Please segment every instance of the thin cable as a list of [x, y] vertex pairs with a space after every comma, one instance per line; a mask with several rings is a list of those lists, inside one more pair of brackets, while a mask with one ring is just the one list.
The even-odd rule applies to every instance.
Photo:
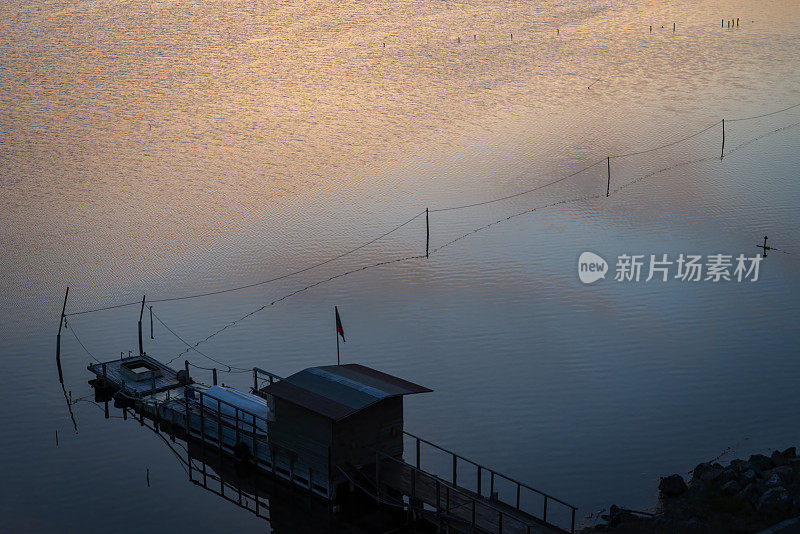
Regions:
[[670, 147], [692, 138], [697, 136], [713, 128], [722, 122], [718, 121], [713, 124], [695, 133], [672, 142], [655, 147], [650, 149], [618, 155], [611, 155], [610, 158], [621, 158], [643, 154], [663, 149], [664, 148]]
[[189, 347], [167, 362], [168, 365], [191, 350], [196, 350], [196, 347], [236, 325], [242, 321], [260, 312], [269, 307], [298, 294], [320, 285], [351, 274], [394, 263], [426, 258], [426, 255], [414, 255], [370, 264], [354, 269], [323, 279], [291, 292], [242, 316], [236, 320], [232, 321], [190, 346], [184, 340], [184, 343]]
[[[228, 372], [231, 372], [234, 368], [239, 370], [250, 371], [250, 370], [229, 365], [213, 358], [202, 352], [186, 341], [170, 327], [153, 311], [153, 316], [171, 333], [191, 350], [193, 350], [202, 356], [210, 360], [211, 361], [228, 368]], [[177, 357], [169, 361], [167, 364], [172, 363]]]
[[[148, 300], [151, 303], [159, 303], [191, 299], [227, 293], [255, 287], [301, 274], [308, 271], [322, 266], [347, 256], [372, 244], [384, 238], [415, 220], [426, 213], [424, 210], [408, 220], [398, 225], [386, 232], [356, 247], [338, 255], [315, 264], [274, 278], [231, 288], [183, 296]], [[78, 315], [97, 312], [140, 304], [140, 301], [135, 302], [113, 305], [92, 309], [68, 313], [64, 316]]]
[[733, 122], [749, 120], [761, 118], [781, 113], [800, 106], [800, 103], [796, 104], [780, 110], [764, 114], [755, 116], [747, 117], [742, 118], [728, 119], [729, 122]]
[[596, 162], [570, 174], [549, 182], [521, 192], [506, 196], [486, 201], [464, 205], [444, 208], [431, 209], [430, 212], [438, 212], [456, 210], [480, 206], [506, 200], [524, 195], [541, 189], [560, 182], [577, 175], [605, 161], [605, 158]]
[[93, 359], [97, 362], [101, 363], [99, 359], [98, 359], [90, 352], [79, 338], [76, 331], [75, 331], [74, 327], [65, 320], [64, 324], [67, 328], [73, 335], [85, 352]]
[[136, 301], [122, 304], [112, 305], [92, 309], [84, 310], [76, 312], [64, 313], [65, 317], [68, 316], [78, 315], [91, 313], [119, 308], [126, 307], [138, 304], [141, 304], [141, 301]]

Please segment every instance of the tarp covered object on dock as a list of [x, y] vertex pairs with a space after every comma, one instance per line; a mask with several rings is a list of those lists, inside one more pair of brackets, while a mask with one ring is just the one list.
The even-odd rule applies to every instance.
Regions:
[[[255, 414], [266, 419], [269, 411], [266, 400], [261, 397], [248, 393], [224, 386], [212, 386], [205, 390], [202, 397], [204, 407], [214, 411], [219, 410], [222, 416], [232, 421], [237, 418], [237, 407], [239, 410], [240, 428], [247, 424], [247, 431], [252, 431], [251, 425], [252, 421], [241, 411]], [[266, 420], [258, 419], [255, 426], [259, 432], [266, 434], [267, 430]]]

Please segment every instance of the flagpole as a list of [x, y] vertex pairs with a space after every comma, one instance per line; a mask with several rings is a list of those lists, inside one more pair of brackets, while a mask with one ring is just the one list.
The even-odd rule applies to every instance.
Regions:
[[[336, 325], [335, 330], [336, 341], [337, 351], [337, 365], [340, 365], [340, 355], [339, 338], [338, 325]], [[336, 322], [336, 316], [335, 318], [335, 324]], [[336, 314], [336, 310], [335, 308], [335, 312]]]

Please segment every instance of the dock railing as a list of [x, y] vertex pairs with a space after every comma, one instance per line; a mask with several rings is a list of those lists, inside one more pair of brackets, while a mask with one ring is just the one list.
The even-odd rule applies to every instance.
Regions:
[[[536, 531], [538, 524], [535, 520], [526, 520], [485, 499], [479, 498], [468, 490], [456, 487], [434, 475], [411, 465], [398, 458], [379, 451], [378, 459], [397, 463], [401, 469], [411, 470], [411, 487], [408, 506], [422, 511], [426, 510], [418, 501], [422, 498], [418, 489], [426, 485], [434, 488], [433, 504], [429, 504], [436, 516], [458, 521], [465, 524], [469, 524], [472, 529], [492, 533], [503, 534], [505, 531], [531, 533]], [[381, 479], [380, 466], [381, 461], [376, 461], [376, 486], [380, 496]]]
[[[299, 469], [294, 460], [299, 454], [290, 448], [274, 443], [268, 437], [268, 415], [263, 416], [237, 406], [193, 386], [185, 386], [185, 401], [186, 426], [189, 435], [229, 453], [237, 454], [237, 446], [241, 443], [247, 445], [254, 464], [259, 468], [277, 475], [322, 496], [331, 497], [333, 490], [331, 479], [324, 474], [314, 472], [311, 468]], [[188, 394], [190, 390], [197, 400], [190, 400]]]
[[283, 379], [283, 378], [275, 374], [257, 367], [253, 367], [253, 392], [257, 392], [259, 389], [259, 379], [266, 382], [267, 380], [271, 386], [275, 382]]
[[[450, 483], [458, 488], [458, 474], [459, 462], [467, 464], [476, 469], [476, 481], [475, 493], [484, 496], [485, 486], [483, 482], [484, 477], [488, 472], [489, 484], [489, 499], [493, 498], [515, 509], [530, 515], [549, 525], [563, 529], [565, 528], [547, 519], [548, 513], [553, 503], [561, 507], [562, 511], [568, 511], [570, 518], [569, 532], [574, 533], [575, 529], [575, 518], [577, 507], [529, 485], [499, 472], [404, 430], [403, 434], [413, 439], [415, 443], [415, 469], [421, 469], [421, 462], [422, 444], [434, 448], [448, 455], [452, 466]], [[515, 490], [515, 499], [511, 502], [500, 497], [499, 492], [495, 494], [496, 484], [499, 480], [510, 484]], [[527, 506], [522, 506], [527, 492], [543, 499], [543, 504], [539, 511], [532, 510]]]

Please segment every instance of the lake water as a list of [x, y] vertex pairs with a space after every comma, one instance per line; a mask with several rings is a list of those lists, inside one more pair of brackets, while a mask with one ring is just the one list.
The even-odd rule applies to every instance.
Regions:
[[[348, 252], [422, 212], [512, 196], [598, 163], [575, 176], [527, 194], [475, 207], [430, 213], [431, 256], [375, 266], [293, 293], [341, 273], [426, 252], [424, 215], [376, 242], [318, 268], [240, 291], [195, 299], [152, 303], [156, 314], [186, 341], [193, 343], [263, 305], [268, 306], [197, 347], [209, 357], [246, 369], [256, 365], [282, 375], [335, 361], [333, 306], [338, 304], [347, 337], [341, 358], [393, 373], [436, 390], [405, 399], [406, 429], [578, 505], [580, 518], [614, 503], [639, 510], [656, 504], [658, 477], [687, 470], [731, 447], [729, 458], [798, 444], [800, 225], [800, 107], [758, 119], [730, 122], [800, 104], [800, 4], [787, 1], [433, 1], [51, 1], [8, 0], [0, 8], [0, 365], [3, 370], [0, 513], [7, 531], [85, 532], [109, 523], [119, 533], [151, 530], [339, 531], [341, 523], [312, 523], [305, 507], [278, 506], [283, 522], [271, 524], [192, 484], [164, 442], [131, 420], [109, 419], [91, 402], [76, 402], [73, 426], [54, 362], [55, 339], [64, 289], [71, 287], [66, 312], [215, 291], [282, 276]], [[91, 397], [86, 363], [137, 349], [137, 305], [69, 317], [61, 348], [65, 387], [74, 399]], [[618, 282], [613, 278], [621, 254], [754, 256], [765, 234], [776, 248], [761, 262], [758, 282], [658, 281]], [[157, 322], [144, 350], [163, 361], [221, 367], [192, 351]], [[577, 256], [592, 250], [611, 264], [607, 278], [586, 286], [577, 279]], [[725, 157], [721, 160], [722, 125], [658, 151], [610, 160], [611, 194], [606, 199], [607, 157], [656, 147], [698, 132], [725, 118]], [[248, 373], [221, 373], [223, 383], [247, 388]], [[739, 28], [721, 27], [720, 21], [739, 18]], [[210, 372], [194, 369], [199, 379], [210, 381]]]

